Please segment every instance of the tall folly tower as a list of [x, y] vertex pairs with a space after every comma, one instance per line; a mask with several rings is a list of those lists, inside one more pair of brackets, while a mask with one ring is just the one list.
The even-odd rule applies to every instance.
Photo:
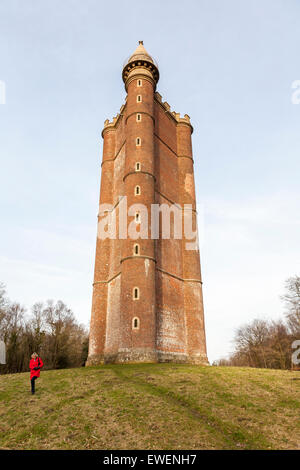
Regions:
[[[193, 130], [188, 114], [181, 118], [179, 113], [172, 112], [169, 105], [155, 89], [159, 78], [159, 70], [154, 60], [148, 53], [141, 42], [124, 66], [122, 76], [127, 94], [126, 101], [113, 121], [105, 120], [103, 132], [103, 151], [98, 230], [95, 265], [89, 349], [87, 365], [114, 362], [182, 362], [200, 364], [207, 364], [199, 249], [186, 249], [190, 241], [182, 228], [183, 236], [172, 236], [175, 231], [175, 212], [181, 216], [181, 229], [186, 218], [190, 219], [196, 234], [196, 206], [191, 135]], [[163, 235], [161, 224], [162, 212], [161, 207], [170, 215], [170, 237]], [[99, 227], [105, 218], [109, 217], [108, 229], [114, 228], [112, 236], [99, 236]], [[154, 230], [150, 225], [150, 218], [154, 213], [153, 208], [158, 208], [159, 222]]]

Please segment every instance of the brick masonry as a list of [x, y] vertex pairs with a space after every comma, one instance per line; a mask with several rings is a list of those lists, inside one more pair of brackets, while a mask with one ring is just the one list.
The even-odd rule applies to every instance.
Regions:
[[[185, 249], [185, 239], [151, 239], [149, 230], [149, 239], [101, 239], [97, 236], [89, 349], [87, 365], [116, 362], [178, 362], [207, 364], [206, 346], [199, 251], [189, 251]], [[163, 103], [160, 94], [155, 91], [159, 73], [153, 60], [141, 43], [124, 68], [123, 77], [127, 94], [126, 101], [112, 122], [105, 121], [103, 132], [103, 153], [100, 198], [100, 204], [113, 204], [116, 215], [118, 233], [118, 216], [122, 197], [126, 195], [128, 207], [132, 204], [143, 203], [151, 214], [151, 204], [192, 204], [193, 216], [196, 224], [196, 206], [191, 135], [193, 130], [188, 116], [180, 117], [179, 113], [171, 112], [169, 103]], [[136, 286], [139, 290], [139, 299], [133, 299], [133, 290]], [[134, 255], [134, 246], [138, 242], [140, 250], [139, 255]], [[138, 318], [138, 328], [133, 328], [133, 318]], [[140, 188], [140, 195], [134, 194], [137, 184]], [[140, 171], [136, 171], [136, 162], [140, 162]], [[141, 145], [136, 145], [137, 136], [141, 139]], [[141, 95], [141, 102], [136, 98]]]

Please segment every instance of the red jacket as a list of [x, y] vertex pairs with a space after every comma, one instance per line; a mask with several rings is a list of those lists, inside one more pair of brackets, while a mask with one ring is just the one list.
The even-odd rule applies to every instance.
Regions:
[[[30, 362], [29, 367], [31, 372], [30, 373], [30, 379], [32, 379], [34, 377], [40, 377], [40, 368], [43, 367], [43, 362], [41, 358], [39, 357], [36, 359], [31, 359]], [[38, 370], [34, 370], [34, 368], [38, 368]]]

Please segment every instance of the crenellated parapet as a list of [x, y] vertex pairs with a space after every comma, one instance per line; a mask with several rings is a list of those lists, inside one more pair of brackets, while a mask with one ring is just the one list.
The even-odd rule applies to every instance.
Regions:
[[187, 125], [191, 128], [191, 132], [193, 132], [193, 128], [190, 121], [190, 116], [186, 114], [185, 113], [183, 117], [178, 113], [174, 111], [171, 111], [171, 108], [168, 102], [163, 102], [162, 97], [157, 91], [154, 96], [157, 103], [158, 102], [164, 109], [164, 110], [171, 119], [175, 120], [177, 124], [180, 124]]
[[[191, 124], [190, 117], [188, 114], [184, 114], [183, 118], [179, 113], [175, 112], [177, 111], [172, 111], [170, 106], [168, 102], [163, 102], [162, 97], [159, 92], [155, 92], [154, 97], [156, 101], [160, 104], [171, 119], [175, 120], [177, 124], [181, 124], [189, 126], [191, 129], [191, 133], [193, 132], [193, 128]], [[110, 130], [114, 130], [118, 125], [120, 120], [124, 115], [125, 107], [126, 107], [126, 103], [120, 107], [120, 111], [117, 115], [113, 117], [111, 121], [107, 118], [104, 122], [104, 127], [102, 131], [102, 137], [106, 131]]]
[[102, 137], [103, 137], [105, 132], [109, 130], [115, 130], [119, 123], [121, 118], [124, 116], [124, 112], [126, 104], [125, 104], [121, 106], [120, 111], [117, 115], [112, 118], [112, 121], [109, 121], [109, 119], [106, 119], [104, 122], [104, 127], [102, 131]]

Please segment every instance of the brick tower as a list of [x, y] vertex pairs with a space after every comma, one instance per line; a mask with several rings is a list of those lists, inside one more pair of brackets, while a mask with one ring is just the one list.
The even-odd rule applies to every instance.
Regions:
[[[182, 226], [187, 213], [196, 228], [196, 208], [191, 134], [193, 130], [188, 114], [181, 118], [179, 113], [173, 112], [156, 90], [159, 74], [157, 65], [141, 42], [124, 66], [122, 76], [127, 94], [126, 101], [113, 121], [106, 120], [102, 131], [103, 147], [100, 205], [93, 289], [88, 365], [115, 362], [179, 362], [207, 364], [200, 264], [198, 245], [194, 250], [187, 249], [185, 231], [182, 237], [163, 237], [160, 224], [153, 234], [150, 228], [143, 229], [146, 216], [150, 219], [152, 207], [165, 207], [171, 212], [171, 236], [174, 231], [175, 216], [172, 212], [174, 208], [182, 215]], [[108, 226], [115, 228], [117, 236], [99, 237], [99, 224], [103, 217], [111, 217]], [[128, 233], [131, 224], [136, 224], [137, 237], [129, 237]], [[128, 218], [121, 217], [127, 210]]]

